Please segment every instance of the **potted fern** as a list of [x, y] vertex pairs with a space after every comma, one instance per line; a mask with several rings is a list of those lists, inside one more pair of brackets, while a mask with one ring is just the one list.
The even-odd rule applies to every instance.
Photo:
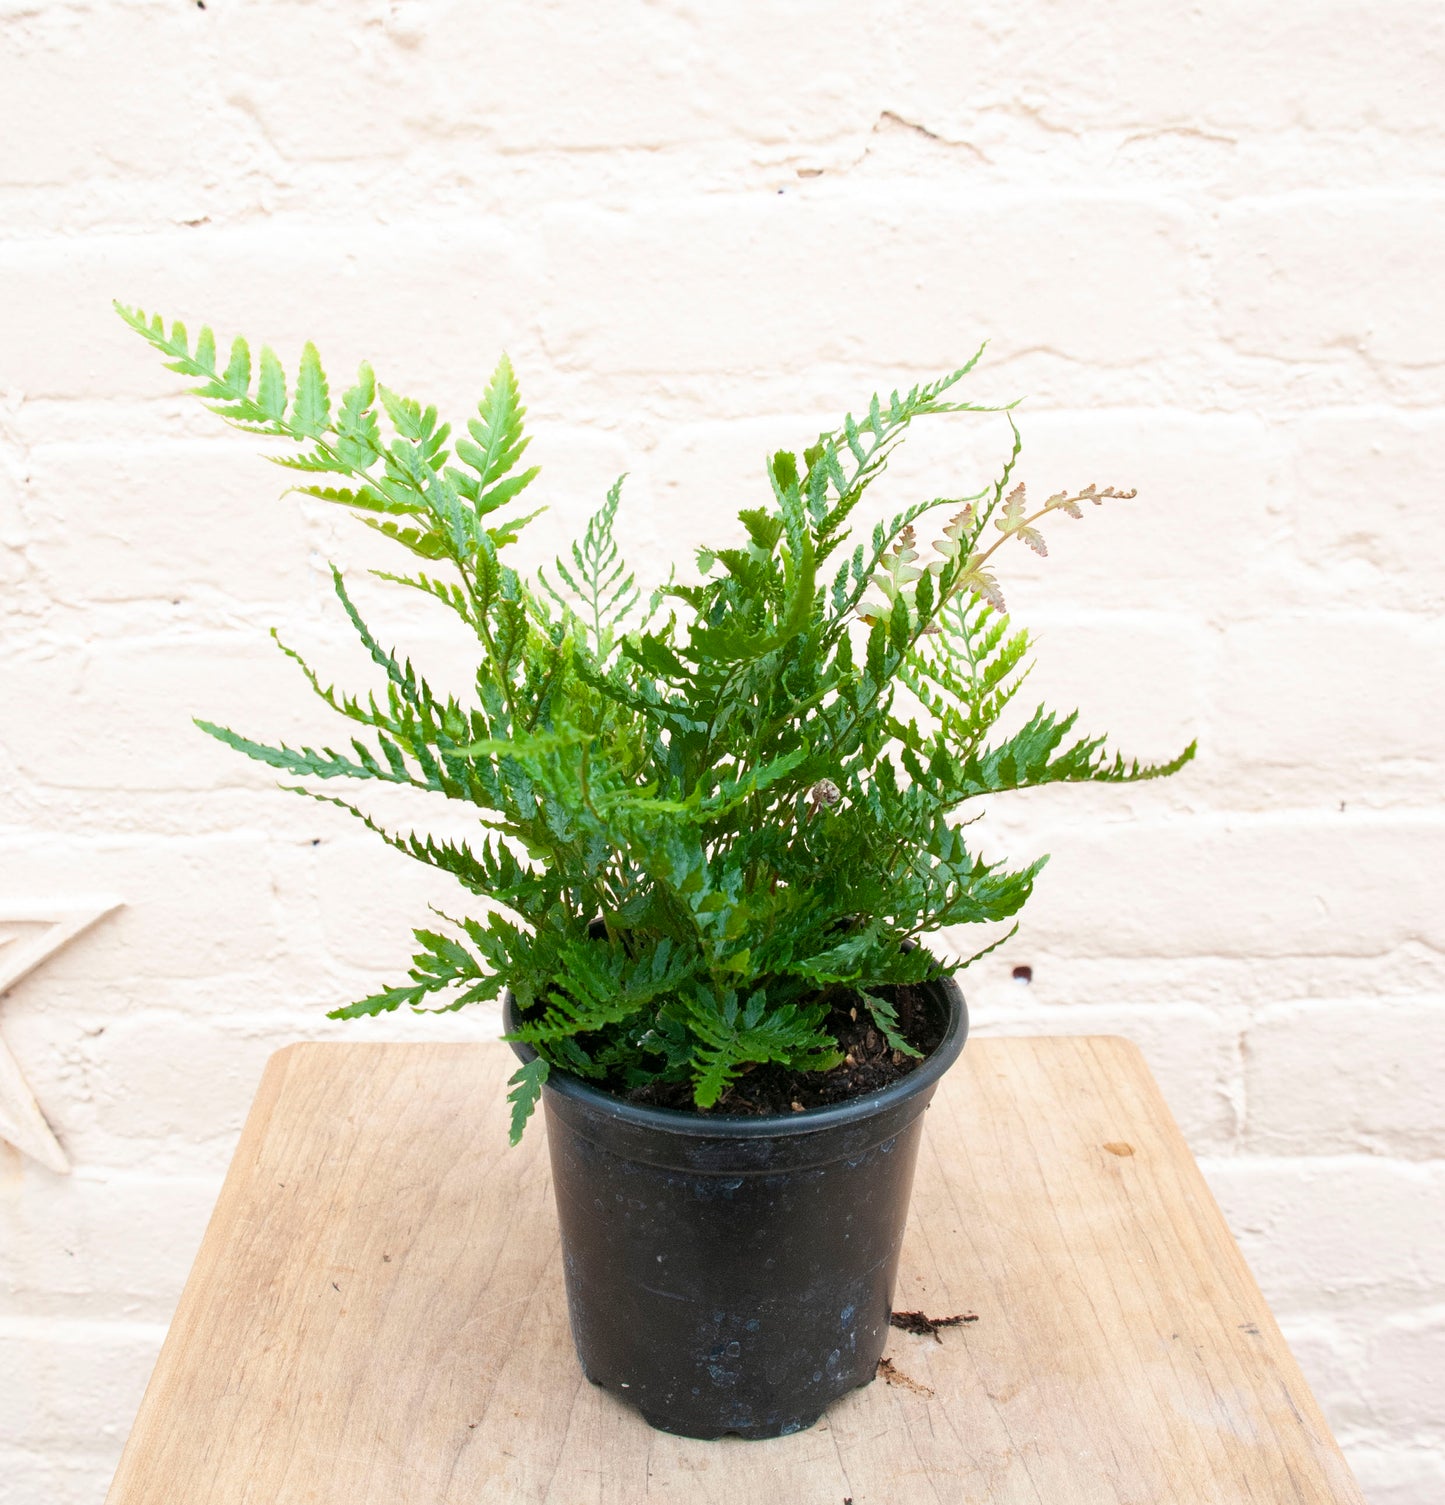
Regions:
[[[354, 728], [347, 749], [269, 744], [202, 720], [203, 731], [292, 778], [402, 784], [477, 807], [479, 832], [469, 844], [382, 829], [361, 807], [303, 785], [297, 791], [342, 806], [400, 852], [451, 874], [483, 905], [446, 929], [420, 929], [408, 980], [335, 1010], [343, 1018], [500, 1000], [519, 1067], [508, 1086], [514, 1143], [539, 1099], [545, 1103], [574, 1338], [584, 1370], [662, 1428], [694, 1436], [776, 1436], [810, 1424], [832, 1399], [872, 1378], [883, 1348], [923, 1109], [966, 1038], [967, 1012], [952, 975], [963, 965], [919, 944], [939, 928], [1007, 922], [1026, 900], [1044, 859], [1011, 870], [973, 855], [954, 817], [978, 797], [1055, 782], [1139, 780], [1177, 771], [1195, 750], [1153, 767], [1106, 755], [1098, 738], [1070, 739], [1074, 717], [1039, 709], [1004, 736], [998, 726], [1024, 671], [1028, 636], [1009, 627], [992, 559], [1012, 539], [1044, 552], [1038, 521], [1122, 494], [1090, 487], [1029, 507], [1015, 471], [1019, 431], [997, 482], [974, 496], [919, 502], [852, 541], [849, 518], [915, 418], [989, 410], [953, 395], [978, 358], [935, 382], [872, 403], [801, 453], [773, 456], [763, 505], [740, 512], [738, 535], [698, 554], [692, 583], [665, 582], [644, 601], [613, 540], [620, 482], [552, 573], [525, 580], [507, 562], [531, 481], [517, 383], [504, 357], [462, 436], [426, 407], [379, 384], [366, 364], [335, 406], [315, 347], [305, 346], [291, 393], [276, 355], [236, 340], [223, 367], [213, 338], [118, 305], [118, 312], [230, 424], [296, 446], [274, 459], [302, 475], [301, 493], [346, 507], [420, 561], [389, 580], [432, 597], [476, 636], [475, 693], [467, 703], [435, 693], [422, 673], [373, 634], [333, 569], [336, 597], [379, 672], [380, 692], [354, 699], [328, 687], [287, 647], [319, 695]], [[916, 531], [930, 514], [943, 514], [931, 547]]]

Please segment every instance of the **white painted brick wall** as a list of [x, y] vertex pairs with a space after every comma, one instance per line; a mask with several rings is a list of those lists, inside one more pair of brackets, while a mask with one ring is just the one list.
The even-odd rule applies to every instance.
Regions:
[[[503, 345], [520, 368], [552, 508], [529, 549], [543, 558], [629, 470], [625, 535], [644, 574], [662, 572], [755, 493], [767, 449], [803, 439], [875, 388], [927, 377], [991, 338], [975, 392], [1024, 405], [1030, 485], [1137, 483], [1141, 498], [1052, 530], [1053, 557], [1007, 562], [1012, 606], [1040, 632], [1038, 688], [1145, 756], [1200, 736], [1199, 762], [1167, 786], [1050, 792], [992, 811], [987, 838], [999, 851], [1055, 853], [1018, 940], [964, 979], [982, 1031], [1118, 1031], [1142, 1044], [1375, 1505], [1436, 1505], [1445, 1495], [1445, 911], [1441, 911], [1445, 422], [1445, 11], [1433, 0], [1205, 5], [825, 0], [751, 6], [345, 0], [0, 0], [0, 898], [114, 890], [128, 906], [12, 991], [0, 1023], [78, 1168], [63, 1181], [0, 1147], [0, 1505], [78, 1505], [102, 1494], [267, 1053], [296, 1037], [489, 1036], [491, 1016], [332, 1027], [323, 1009], [403, 970], [409, 922], [447, 890], [192, 731], [197, 712], [270, 732], [331, 729], [264, 638], [273, 623], [340, 673], [363, 673], [329, 609], [325, 558], [357, 570], [378, 555], [359, 529], [278, 493], [285, 479], [191, 405], [107, 308], [112, 295], [272, 342], [290, 359], [310, 336], [338, 379], [364, 354], [395, 384], [464, 413]], [[963, 423], [920, 433], [894, 468], [895, 494], [988, 464], [1000, 431]], [[457, 661], [424, 604], [390, 598], [376, 609], [417, 654]]]

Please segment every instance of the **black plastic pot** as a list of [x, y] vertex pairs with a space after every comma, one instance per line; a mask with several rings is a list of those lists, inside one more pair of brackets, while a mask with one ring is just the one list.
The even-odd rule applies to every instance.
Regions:
[[[831, 1401], [873, 1379], [887, 1339], [896, 1273], [924, 1112], [941, 1076], [957, 1058], [967, 1036], [967, 1009], [957, 984], [944, 979], [923, 988], [948, 1020], [941, 1043], [913, 1072], [880, 1092], [824, 1108], [772, 1117], [726, 1117], [637, 1106], [555, 1071], [543, 1091], [573, 1337], [585, 1376], [636, 1407], [653, 1427], [691, 1437], [774, 1438], [812, 1425]], [[516, 1042], [511, 1048], [526, 1062], [535, 1052]], [[513, 1001], [507, 994], [503, 1018], [513, 1027]]]

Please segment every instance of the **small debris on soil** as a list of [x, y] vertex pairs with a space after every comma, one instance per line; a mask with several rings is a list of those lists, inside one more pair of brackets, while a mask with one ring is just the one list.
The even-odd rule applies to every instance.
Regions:
[[1121, 1157], [1133, 1156], [1135, 1152], [1131, 1145], [1125, 1142], [1107, 1142], [1102, 1146], [1108, 1153]]
[[897, 1369], [892, 1360], [886, 1357], [879, 1361], [875, 1377], [882, 1378], [888, 1385], [907, 1389], [926, 1398], [933, 1398], [936, 1393], [933, 1389], [918, 1382]]
[[977, 1314], [969, 1313], [958, 1314], [942, 1317], [931, 1317], [920, 1311], [898, 1311], [891, 1313], [890, 1322], [893, 1327], [915, 1335], [933, 1337], [935, 1341], [941, 1344], [939, 1329], [972, 1323], [979, 1320]]
[[[929, 993], [919, 987], [878, 988], [896, 1008], [900, 1033], [922, 1056], [912, 1057], [893, 1050], [878, 1031], [856, 993], [841, 989], [824, 1025], [844, 1057], [843, 1063], [827, 1072], [794, 1072], [775, 1064], [754, 1067], [733, 1083], [709, 1112], [727, 1116], [778, 1115], [837, 1103], [880, 1090], [910, 1073], [940, 1044], [946, 1023], [946, 1011], [935, 1006]], [[630, 1102], [696, 1112], [690, 1083], [652, 1083], [624, 1095]]]

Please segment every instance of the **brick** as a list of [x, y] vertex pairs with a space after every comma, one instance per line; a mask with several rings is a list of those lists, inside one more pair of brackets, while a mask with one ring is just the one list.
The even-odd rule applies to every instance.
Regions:
[[125, 1437], [160, 1349], [164, 1329], [156, 1325], [125, 1322], [29, 1322], [23, 1319], [0, 1321], [0, 1414], [6, 1418], [6, 1444], [24, 1449], [52, 1448], [94, 1453]]
[[89, 1453], [67, 1449], [63, 1454], [50, 1450], [35, 1452], [0, 1446], [0, 1505], [33, 1505], [38, 1500], [50, 1505], [92, 1505], [102, 1497], [112, 1478], [119, 1459], [120, 1443], [116, 1442], [107, 1452]]
[[[219, 7], [210, 21], [217, 49], [226, 62], [221, 84], [225, 101], [283, 161], [326, 162], [362, 157], [373, 161], [401, 155], [417, 144], [417, 97], [425, 93], [426, 64], [417, 53], [429, 30], [416, 9], [368, 7], [370, 14], [343, 17], [331, 6], [280, 4], [238, 9]], [[385, 140], [376, 140], [376, 100], [393, 100]], [[329, 80], [324, 90], [306, 89], [298, 60], [305, 58], [307, 67]]]
[[221, 639], [87, 644], [78, 651], [74, 645], [7, 661], [2, 672], [7, 693], [31, 709], [26, 722], [5, 728], [4, 739], [23, 774], [41, 784], [98, 791], [197, 789], [246, 777], [252, 788], [275, 779], [244, 768], [239, 758], [195, 729], [191, 718], [203, 714], [223, 724], [250, 727], [252, 735], [284, 735], [286, 730], [316, 729], [319, 718], [309, 709], [307, 685], [261, 632], [249, 631]]
[[909, 6], [896, 37], [907, 61], [897, 109], [936, 131], [991, 143], [990, 134], [1035, 118], [1059, 137], [1105, 128], [1236, 132], [1247, 140], [1299, 128], [1330, 134], [1369, 127], [1404, 133], [1439, 133], [1433, 80], [1445, 58], [1445, 32], [1438, 9], [1422, 0], [1409, 0], [1368, 16], [1344, 0], [1290, 0], [1263, 13], [1243, 0], [1199, 10], [1163, 8], [1137, 0], [1110, 12], [1110, 26], [1094, 27], [1083, 13], [1054, 7], [1018, 8], [994, 4], [961, 11], [938, 0]]
[[[506, 4], [481, 13], [469, 6], [409, 7], [371, 26], [338, 25], [334, 12], [320, 7], [275, 7], [218, 14], [232, 77], [227, 93], [259, 120], [282, 156], [310, 161], [398, 151], [403, 144], [453, 146], [479, 141], [496, 153], [661, 146], [742, 135], [766, 141], [809, 140], [863, 127], [878, 115], [888, 69], [887, 21], [874, 7], [809, 1], [743, 18], [716, 7], [688, 4], [661, 9], [632, 3], [602, 15], [566, 3]], [[278, 22], [293, 54], [334, 81], [319, 102], [286, 67], [276, 68]], [[374, 109], [379, 94], [397, 101], [385, 146], [375, 141]]]
[[1373, 366], [1427, 367], [1438, 363], [1445, 338], [1445, 316], [1433, 297], [1433, 268], [1445, 255], [1445, 198], [1381, 193], [1368, 196], [1301, 195], [1287, 203], [1264, 200], [1226, 210], [1221, 220], [1217, 280], [1220, 333], [1236, 351], [1277, 361], [1324, 362], [1354, 359]]
[[1282, 1314], [1297, 1315], [1333, 1311], [1350, 1327], [1363, 1307], [1376, 1312], [1382, 1302], [1437, 1300], [1444, 1285], [1437, 1252], [1445, 1235], [1445, 1166], [1391, 1161], [1369, 1156], [1290, 1158], [1243, 1156], [1236, 1158], [1201, 1157], [1201, 1165], [1234, 1234], [1272, 1306]]
[[[1440, 1496], [1442, 1433], [1438, 1406], [1434, 1405], [1441, 1365], [1440, 1344], [1445, 1308], [1424, 1313], [1352, 1314], [1350, 1319], [1286, 1318], [1280, 1326], [1370, 1505], [1434, 1505]], [[1389, 1371], [1382, 1376], [1375, 1367], [1383, 1357]], [[1380, 1445], [1394, 1434], [1396, 1445]]]
[[168, 1323], [219, 1191], [216, 1177], [158, 1177], [80, 1167], [68, 1178], [43, 1175], [21, 1162], [18, 1173], [0, 1182], [6, 1237], [0, 1248], [0, 1290], [4, 1290], [3, 1306], [39, 1317], [108, 1319], [123, 1312], [129, 1320]]
[[[482, 914], [486, 907], [451, 877], [394, 851], [364, 831], [360, 840], [345, 832], [316, 850], [315, 875], [323, 940], [333, 961], [383, 976], [396, 983], [403, 981], [416, 945], [412, 933], [415, 928], [437, 929], [438, 918], [427, 906], [434, 905], [453, 916]], [[438, 831], [439, 822], [430, 821], [416, 825], [461, 840], [481, 834], [473, 821], [468, 832], [460, 820], [451, 834]], [[413, 829], [412, 821], [399, 821], [398, 828]]]
[[190, 1017], [145, 1012], [116, 1019], [101, 1036], [88, 1037], [83, 1046], [80, 1094], [86, 1113], [79, 1115], [70, 1140], [80, 1158], [101, 1141], [131, 1141], [138, 1149], [149, 1143], [176, 1140], [196, 1145], [221, 1138], [229, 1152], [245, 1118], [268, 1057], [286, 1041], [276, 1030], [239, 1021], [234, 1016]]
[[[217, 1175], [226, 1167], [266, 1057], [288, 1039], [280, 1025], [258, 1042], [253, 1031], [239, 1041], [226, 1032], [223, 1011], [161, 1014], [141, 1004], [99, 1020], [37, 1018], [7, 1004], [6, 1039], [73, 1167], [90, 1175], [116, 1169], [199, 1178]], [[29, 1166], [26, 1174], [43, 1174]]]
[[[1440, 946], [1445, 936], [1430, 877], [1445, 860], [1445, 827], [1414, 812], [1393, 818], [1370, 816], [1193, 817], [1147, 825], [1139, 815], [1158, 811], [1152, 785], [1135, 791], [1104, 786], [1090, 792], [1089, 810], [1112, 817], [1111, 825], [1065, 828], [1064, 802], [1076, 802], [1083, 790], [1048, 791], [1050, 798], [990, 811], [980, 839], [985, 856], [1001, 852], [1016, 860], [1052, 851], [1023, 922], [1029, 943], [1068, 956], [1166, 956], [1339, 957], [1381, 955], [1411, 943]], [[1173, 793], [1183, 796], [1190, 786], [1187, 768]]]
[[[856, 363], [925, 379], [962, 362], [989, 333], [998, 336], [994, 359], [1043, 346], [1057, 358], [1108, 367], [1151, 361], [1204, 336], [1197, 269], [1190, 266], [1197, 229], [1190, 214], [1173, 205], [1127, 200], [1038, 198], [995, 191], [958, 202], [900, 185], [860, 202], [845, 192], [808, 200], [778, 194], [680, 202], [629, 203], [625, 212], [580, 206], [550, 211], [543, 222], [549, 293], [542, 335], [561, 367], [624, 372], [749, 374], [758, 370], [796, 372], [824, 363]], [[1040, 246], [1051, 246], [1058, 261], [1044, 259]], [[663, 276], [657, 248], [668, 247]]]
[[[296, 477], [264, 464], [265, 442], [239, 435], [229, 442], [145, 442], [122, 446], [81, 442], [39, 448], [31, 452], [23, 502], [30, 526], [26, 552], [47, 595], [88, 604], [153, 598], [181, 604], [197, 598], [287, 603], [315, 590], [315, 567], [309, 563], [307, 516], [295, 497], [280, 496]], [[94, 504], [96, 491], [104, 492], [103, 509]]]
[[[1422, 997], [1399, 1002], [1368, 998], [1331, 1003], [1290, 1004], [1264, 1010], [1244, 1034], [1244, 1074], [1248, 1098], [1246, 1141], [1251, 1149], [1266, 1154], [1326, 1154], [1361, 1151], [1378, 1155], [1420, 1159], [1445, 1156], [1445, 1107], [1434, 1088], [1445, 1072], [1445, 998]], [[1334, 1083], [1348, 1083], [1348, 1091], [1331, 1090]]]
[[24, 487], [20, 464], [5, 448], [0, 448], [0, 585], [7, 589], [4, 610], [14, 610], [14, 594], [30, 570], [24, 550], [28, 537], [21, 503]]
[[1434, 1505], [1445, 1496], [1445, 1459], [1436, 1448], [1428, 1445], [1389, 1447], [1373, 1446], [1364, 1442], [1355, 1442], [1346, 1446], [1347, 1457], [1370, 1505]]
[[1271, 615], [1226, 627], [1209, 698], [1212, 749], [1236, 798], [1248, 791], [1262, 801], [1317, 802], [1418, 803], [1422, 789], [1440, 783], [1445, 709], [1420, 686], [1445, 681], [1445, 625], [1378, 610], [1372, 611]]
[[1291, 518], [1294, 548], [1312, 570], [1315, 595], [1368, 608], [1440, 612], [1445, 606], [1445, 581], [1438, 571], [1418, 568], [1421, 559], [1445, 556], [1445, 509], [1421, 504], [1422, 498], [1445, 492], [1445, 413], [1380, 409], [1346, 409], [1299, 415], [1287, 427], [1294, 449]]
[[451, 412], [466, 413], [479, 399], [499, 353], [507, 348], [523, 374], [541, 364], [533, 331], [537, 258], [524, 233], [473, 223], [439, 223], [420, 236], [410, 227], [338, 221], [283, 229], [269, 223], [125, 235], [102, 234], [0, 243], [0, 277], [8, 289], [5, 386], [34, 399], [154, 398], [179, 394], [187, 386], [108, 306], [112, 298], [184, 321], [193, 339], [202, 323], [211, 323], [223, 347], [238, 332], [253, 344], [272, 343], [292, 378], [303, 342], [310, 338], [320, 349], [335, 395], [349, 382], [361, 357], [371, 359], [381, 381]]
[[1359, 1384], [1360, 1404], [1343, 1412], [1342, 1423], [1394, 1429], [1407, 1436], [1412, 1429], [1428, 1434], [1439, 1444], [1445, 1444], [1445, 1422], [1439, 1402], [1441, 1376], [1445, 1374], [1445, 1304], [1437, 1304], [1394, 1315], [1370, 1331], [1364, 1343], [1365, 1358]]
[[[1010, 942], [970, 966], [961, 976], [968, 998], [988, 1008], [1079, 1006], [1154, 1009], [1189, 1005], [1203, 1007], [1242, 1031], [1259, 1011], [1286, 1004], [1342, 998], [1399, 1002], [1414, 995], [1445, 994], [1445, 964], [1425, 947], [1407, 945], [1382, 957], [1298, 956], [1272, 958], [1263, 966], [1256, 957], [1218, 955], [1191, 957], [1185, 966], [1176, 958], [1139, 956], [1075, 956], [1049, 949], [1031, 929], [1032, 900], [1024, 911], [1020, 931]], [[970, 956], [1006, 927], [959, 927], [943, 933], [936, 947], [955, 956]], [[1011, 975], [1019, 964], [1032, 968], [1027, 988]]]
[[6, 878], [16, 891], [29, 894], [108, 893], [121, 898], [126, 906], [46, 961], [44, 968], [15, 986], [5, 1010], [10, 1023], [21, 998], [42, 998], [48, 988], [65, 984], [90, 987], [94, 1007], [104, 1010], [112, 1000], [141, 999], [148, 984], [157, 979], [189, 979], [199, 986], [266, 978], [282, 958], [294, 967], [294, 957], [314, 945], [304, 853], [311, 850], [309, 840], [276, 841], [241, 832], [190, 840], [108, 836], [60, 840], [36, 834], [6, 842]]
[[[4, 21], [0, 34], [0, 57], [8, 84], [0, 100], [0, 138], [25, 142], [25, 150], [6, 153], [0, 178], [7, 185], [57, 185], [78, 179], [153, 173], [161, 163], [169, 171], [244, 172], [253, 165], [262, 137], [218, 97], [215, 56], [205, 42], [206, 17], [193, 6], [161, 12], [130, 6], [65, 6], [34, 8], [30, 14]], [[163, 87], [137, 87], [140, 76], [166, 80]], [[103, 120], [103, 133], [91, 128]]]

